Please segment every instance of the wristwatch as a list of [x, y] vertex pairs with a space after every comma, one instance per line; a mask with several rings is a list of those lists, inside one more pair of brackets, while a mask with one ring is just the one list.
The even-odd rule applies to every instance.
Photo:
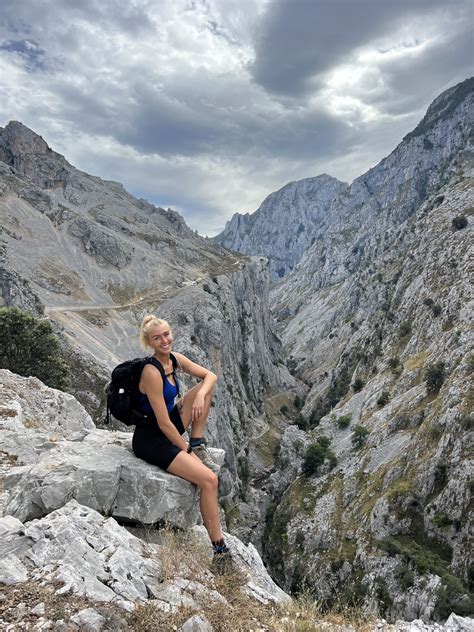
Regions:
[[189, 443], [187, 450], [188, 455], [189, 454], [192, 453], [192, 447]]

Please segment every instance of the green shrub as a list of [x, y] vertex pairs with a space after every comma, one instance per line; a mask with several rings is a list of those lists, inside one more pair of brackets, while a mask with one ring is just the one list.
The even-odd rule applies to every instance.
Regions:
[[280, 411], [283, 415], [287, 415], [288, 413], [288, 406], [284, 405], [280, 407]]
[[388, 403], [390, 399], [390, 395], [388, 391], [382, 391], [381, 395], [379, 397], [376, 402], [380, 409]]
[[434, 303], [433, 299], [432, 299], [429, 297], [428, 297], [424, 299], [423, 302], [425, 306], [432, 307]]
[[379, 602], [379, 606], [381, 614], [385, 614], [389, 608], [393, 605], [393, 600], [388, 589], [386, 581], [382, 578], [378, 577], [375, 581], [375, 593], [377, 598]]
[[298, 414], [297, 418], [296, 419], [296, 424], [299, 429], [304, 430], [308, 430], [308, 423], [306, 419], [302, 414]]
[[466, 413], [462, 415], [460, 419], [460, 423], [463, 428], [468, 431], [472, 430], [474, 427], [474, 413]]
[[49, 321], [36, 318], [16, 307], [8, 308], [2, 307], [0, 311], [0, 368], [6, 369], [23, 376], [35, 376], [48, 386], [62, 390], [66, 390], [70, 385], [70, 371], [65, 359], [58, 340]]
[[294, 405], [297, 410], [299, 410], [303, 407], [303, 403], [304, 403], [299, 396], [296, 396], [294, 399]]
[[361, 391], [365, 384], [365, 383], [362, 379], [358, 378], [356, 378], [352, 385], [353, 391], [356, 393]]
[[318, 438], [316, 442], [309, 445], [306, 451], [302, 468], [303, 474], [307, 477], [312, 476], [317, 470], [319, 466], [323, 464], [326, 460], [329, 461], [331, 469], [337, 464], [337, 459], [334, 453], [329, 449], [330, 439], [324, 436]]
[[455, 231], [463, 229], [467, 226], [468, 222], [467, 218], [463, 215], [460, 215], [453, 218], [452, 223], [452, 227]]
[[350, 414], [346, 414], [348, 415], [343, 415], [338, 417], [335, 420], [339, 428], [343, 429], [348, 427], [350, 424], [352, 417]]
[[430, 364], [425, 370], [425, 374], [426, 388], [428, 393], [438, 392], [440, 388], [444, 381], [446, 374], [445, 368], [446, 369], [445, 365], [442, 361], [438, 361], [438, 362]]
[[387, 362], [388, 366], [392, 371], [396, 369], [400, 364], [400, 360], [398, 356], [397, 356], [390, 358]]
[[434, 487], [435, 491], [438, 491], [444, 487], [447, 483], [448, 479], [448, 475], [447, 466], [445, 462], [440, 460], [437, 463], [434, 469], [434, 473], [433, 477], [434, 483]]
[[436, 526], [441, 528], [446, 527], [448, 527], [452, 525], [452, 521], [449, 516], [445, 513], [441, 512], [434, 515], [433, 522]]
[[395, 576], [399, 584], [402, 591], [406, 591], [413, 585], [414, 581], [414, 574], [412, 570], [407, 566], [402, 563], [397, 566], [395, 570]]
[[364, 444], [370, 431], [361, 425], [356, 425], [353, 430], [351, 439], [352, 443], [355, 448], [361, 448]]
[[441, 314], [442, 310], [441, 306], [437, 304], [434, 304], [432, 307], [432, 312], [434, 316], [434, 317], [438, 317]]

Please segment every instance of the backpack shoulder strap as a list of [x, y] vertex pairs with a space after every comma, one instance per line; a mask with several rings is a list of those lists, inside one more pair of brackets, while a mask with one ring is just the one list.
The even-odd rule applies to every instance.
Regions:
[[170, 353], [170, 355], [172, 362], [173, 368], [173, 372], [175, 372], [178, 367], [178, 361], [176, 357], [173, 353]]
[[158, 369], [164, 382], [165, 377], [165, 373], [164, 369], [162, 365], [157, 359], [152, 356], [152, 357], [149, 358], [147, 362], [148, 364], [152, 364], [154, 366]]
[[[151, 356], [147, 362], [151, 364], [156, 367], [159, 371], [161, 375], [163, 382], [163, 386], [165, 385], [165, 381], [166, 375], [163, 366], [155, 357]], [[173, 376], [175, 380], [178, 396], [180, 395], [179, 383], [175, 373], [177, 366], [177, 360], [174, 355], [170, 353], [171, 358], [173, 367]]]

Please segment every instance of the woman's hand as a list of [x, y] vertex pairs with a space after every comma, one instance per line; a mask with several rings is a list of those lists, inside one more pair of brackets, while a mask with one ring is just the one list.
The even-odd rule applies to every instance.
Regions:
[[194, 399], [191, 409], [191, 421], [193, 422], [197, 420], [201, 415], [203, 411], [204, 405], [204, 396], [199, 390]]

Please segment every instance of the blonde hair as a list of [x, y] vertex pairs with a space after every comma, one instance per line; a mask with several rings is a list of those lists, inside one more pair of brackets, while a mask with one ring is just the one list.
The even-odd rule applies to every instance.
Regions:
[[143, 319], [141, 325], [139, 338], [141, 347], [146, 350], [149, 346], [148, 341], [148, 332], [152, 327], [165, 325], [171, 329], [170, 325], [166, 320], [159, 318], [154, 315], [146, 315]]

